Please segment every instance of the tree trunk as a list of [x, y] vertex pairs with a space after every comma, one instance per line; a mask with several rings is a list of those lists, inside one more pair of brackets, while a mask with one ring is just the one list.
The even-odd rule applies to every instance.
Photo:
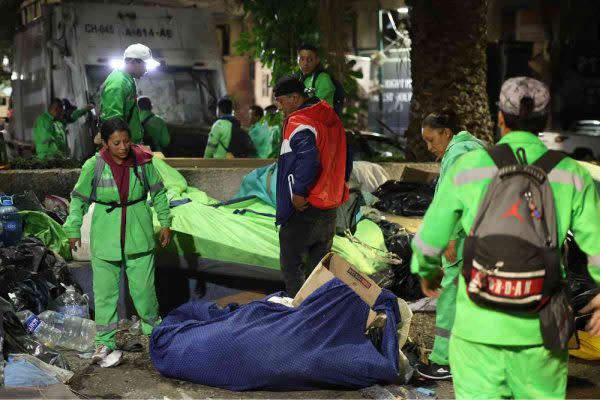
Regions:
[[486, 90], [487, 74], [486, 60], [487, 0], [413, 0], [407, 2], [412, 8], [410, 13], [412, 46], [411, 55], [413, 96], [411, 103], [409, 128], [407, 132], [408, 148], [408, 158], [423, 161], [433, 159], [421, 137], [421, 121], [429, 113], [438, 111], [447, 106], [453, 108], [458, 115], [464, 127], [475, 136], [492, 143], [492, 123], [488, 106], [488, 98]]

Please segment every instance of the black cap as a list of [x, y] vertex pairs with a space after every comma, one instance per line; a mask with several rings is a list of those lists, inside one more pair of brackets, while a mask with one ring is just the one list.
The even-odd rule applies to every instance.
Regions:
[[291, 76], [285, 76], [277, 82], [274, 91], [274, 97], [278, 97], [295, 93], [305, 96], [305, 87], [303, 83], [297, 77]]

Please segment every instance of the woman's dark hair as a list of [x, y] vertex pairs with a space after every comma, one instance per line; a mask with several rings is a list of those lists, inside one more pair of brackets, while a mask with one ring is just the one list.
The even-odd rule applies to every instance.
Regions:
[[461, 125], [457, 115], [451, 108], [445, 107], [439, 112], [430, 114], [424, 119], [422, 123], [422, 127], [426, 127], [436, 129], [449, 129], [453, 135], [458, 133], [461, 129]]
[[524, 97], [520, 100], [519, 111], [519, 115], [514, 115], [503, 113], [505, 121], [505, 125], [512, 131], [524, 131], [536, 134], [544, 130], [547, 122], [547, 113], [541, 113], [543, 114], [533, 112], [535, 106], [534, 101], [531, 97]]
[[119, 131], [126, 131], [130, 137], [130, 130], [128, 125], [123, 119], [119, 118], [113, 118], [107, 120], [102, 123], [100, 131], [102, 140], [107, 144], [110, 137], [114, 132]]

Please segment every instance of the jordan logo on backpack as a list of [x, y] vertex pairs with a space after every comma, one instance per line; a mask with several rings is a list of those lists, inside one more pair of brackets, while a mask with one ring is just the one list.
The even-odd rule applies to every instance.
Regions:
[[500, 145], [487, 150], [499, 170], [488, 188], [469, 235], [465, 240], [463, 273], [469, 298], [479, 305], [509, 312], [537, 312], [546, 304], [560, 286], [561, 272], [557, 239], [556, 213], [552, 191], [548, 181], [548, 174], [565, 156], [560, 152], [549, 151], [533, 164], [528, 166], [523, 149], [518, 150], [519, 162], [508, 145]]
[[502, 214], [501, 218], [515, 217], [519, 222], [523, 222], [523, 218], [520, 213], [518, 209], [521, 203], [521, 199], [519, 198], [516, 203], [513, 204], [510, 209], [503, 214]]

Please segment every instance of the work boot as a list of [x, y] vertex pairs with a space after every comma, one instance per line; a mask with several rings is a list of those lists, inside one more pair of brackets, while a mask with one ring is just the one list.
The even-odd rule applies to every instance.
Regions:
[[433, 380], [452, 380], [452, 375], [449, 366], [440, 365], [432, 362], [431, 361], [428, 365], [420, 364], [416, 367], [417, 373], [422, 377], [426, 379]]

